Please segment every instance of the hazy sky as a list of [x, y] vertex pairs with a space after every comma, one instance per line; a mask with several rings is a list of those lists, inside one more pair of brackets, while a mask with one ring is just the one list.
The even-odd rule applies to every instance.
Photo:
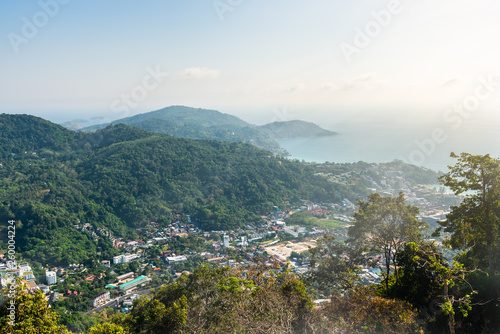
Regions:
[[[496, 0], [403, 0], [399, 1], [323, 0], [306, 1], [302, 0], [151, 0], [147, 1], [103, 0], [2, 0], [0, 4], [0, 112], [37, 114], [58, 121], [99, 116], [118, 118], [171, 105], [183, 105], [215, 109], [240, 116], [255, 123], [289, 118], [308, 110], [313, 117], [357, 115], [442, 118], [446, 116], [445, 110], [457, 103], [470, 103], [472, 111], [493, 117], [500, 106], [500, 84], [486, 84], [482, 81], [500, 81], [500, 3]], [[447, 117], [459, 116], [450, 112]]]

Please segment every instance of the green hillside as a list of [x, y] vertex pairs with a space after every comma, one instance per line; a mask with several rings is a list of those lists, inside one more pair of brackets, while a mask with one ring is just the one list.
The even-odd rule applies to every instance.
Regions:
[[24, 115], [20, 115], [0, 114], [0, 158], [4, 159], [14, 154], [24, 154], [25, 151], [36, 152], [41, 150], [56, 151], [61, 151], [70, 149], [72, 145], [76, 145], [80, 139], [85, 135], [71, 131], [63, 127], [40, 118], [34, 116]]
[[275, 122], [264, 125], [259, 127], [259, 129], [268, 134], [273, 138], [280, 139], [306, 137], [333, 136], [338, 134], [332, 131], [326, 130], [313, 123], [297, 120], [293, 120], [294, 121]]
[[246, 143], [277, 153], [284, 153], [279, 145], [268, 133], [261, 131], [255, 126], [242, 120], [237, 117], [214, 110], [187, 107], [185, 106], [171, 106], [159, 110], [141, 114], [126, 118], [120, 119], [108, 124], [104, 124], [88, 127], [81, 130], [84, 131], [93, 131], [104, 128], [109, 125], [124, 124], [150, 131], [169, 135], [180, 138], [207, 139], [222, 141], [239, 142]]
[[[64, 264], [82, 261], [95, 251], [97, 246], [90, 236], [75, 229], [74, 225], [90, 224], [95, 228], [104, 227], [117, 236], [133, 236], [133, 229], [143, 226], [151, 221], [168, 221], [169, 217], [189, 214], [196, 224], [207, 230], [234, 229], [249, 221], [257, 221], [259, 213], [266, 213], [276, 205], [282, 205], [285, 200], [297, 203], [304, 198], [319, 201], [337, 202], [341, 200], [332, 183], [314, 175], [311, 168], [296, 162], [271, 157], [270, 153], [246, 144], [215, 141], [183, 139], [153, 133], [123, 125], [112, 126], [94, 133], [83, 134], [70, 131], [46, 121], [30, 116], [1, 116], [2, 121], [9, 119], [11, 126], [10, 136], [21, 154], [7, 155], [0, 170], [0, 220], [4, 227], [8, 218], [17, 220], [16, 248], [27, 257], [43, 263]], [[0, 248], [5, 248], [7, 230], [2, 228]], [[30, 124], [31, 132], [41, 139], [31, 143], [36, 138], [24, 132], [26, 124]], [[35, 155], [23, 152], [32, 148], [45, 148]], [[109, 244], [98, 244], [104, 252], [113, 250]], [[6, 143], [7, 139], [2, 131], [1, 140]]]
[[111, 123], [85, 127], [82, 131], [90, 132], [102, 129], [109, 125], [124, 124], [149, 131], [165, 134], [181, 138], [204, 139], [245, 143], [279, 154], [286, 153], [275, 140], [287, 138], [332, 136], [338, 133], [326, 130], [313, 123], [297, 120], [282, 122], [275, 122], [261, 126], [256, 126], [231, 115], [222, 113], [218, 111], [180, 106], [172, 106], [166, 108], [117, 120]]

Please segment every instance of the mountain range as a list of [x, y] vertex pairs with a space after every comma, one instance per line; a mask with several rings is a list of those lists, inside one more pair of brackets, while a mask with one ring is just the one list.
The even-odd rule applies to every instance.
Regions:
[[109, 125], [124, 124], [154, 132], [168, 134], [175, 137], [198, 139], [210, 139], [215, 140], [247, 143], [279, 154], [285, 154], [284, 150], [278, 144], [277, 139], [304, 137], [332, 136], [338, 133], [323, 129], [314, 123], [297, 120], [280, 122], [275, 122], [261, 126], [257, 126], [244, 121], [237, 117], [214, 110], [187, 107], [183, 106], [171, 106], [166, 108], [121, 119], [105, 124], [96, 125], [79, 129], [78, 125], [71, 122], [63, 124], [69, 128], [89, 132], [104, 128]]

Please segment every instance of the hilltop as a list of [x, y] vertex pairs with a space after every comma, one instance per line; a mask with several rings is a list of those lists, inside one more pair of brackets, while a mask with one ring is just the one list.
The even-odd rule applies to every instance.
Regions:
[[89, 132], [104, 128], [109, 125], [124, 124], [158, 133], [168, 134], [175, 137], [247, 143], [260, 148], [268, 150], [274, 153], [282, 154], [286, 153], [275, 140], [285, 138], [308, 137], [331, 135], [337, 134], [323, 129], [312, 123], [301, 121], [275, 122], [262, 126], [257, 126], [244, 121], [237, 117], [214, 110], [187, 107], [183, 106], [171, 106], [162, 109], [117, 120], [110, 123], [83, 128], [82, 131]]
[[337, 135], [338, 133], [326, 130], [313, 123], [297, 120], [291, 120], [293, 121], [275, 122], [271, 123], [258, 127], [262, 130], [270, 134], [273, 138], [278, 139], [282, 139], [304, 137], [309, 137], [332, 136]]

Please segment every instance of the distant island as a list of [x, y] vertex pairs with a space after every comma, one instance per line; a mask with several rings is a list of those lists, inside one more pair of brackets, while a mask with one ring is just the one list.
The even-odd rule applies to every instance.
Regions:
[[297, 120], [281, 122], [276, 122], [260, 126], [246, 122], [235, 116], [213, 110], [180, 106], [171, 106], [162, 109], [121, 119], [108, 123], [79, 128], [73, 121], [61, 124], [69, 129], [86, 132], [93, 132], [111, 125], [124, 124], [149, 131], [166, 134], [180, 138], [203, 139], [246, 143], [282, 155], [287, 155], [286, 151], [282, 149], [276, 140], [290, 138], [328, 136], [336, 135], [338, 133], [323, 129], [314, 123]]
[[338, 134], [338, 133], [326, 130], [313, 123], [304, 121], [296, 120], [291, 120], [293, 121], [275, 122], [271, 123], [258, 127], [262, 130], [267, 132], [276, 139], [286, 139], [291, 138], [310, 137], [333, 136]]

